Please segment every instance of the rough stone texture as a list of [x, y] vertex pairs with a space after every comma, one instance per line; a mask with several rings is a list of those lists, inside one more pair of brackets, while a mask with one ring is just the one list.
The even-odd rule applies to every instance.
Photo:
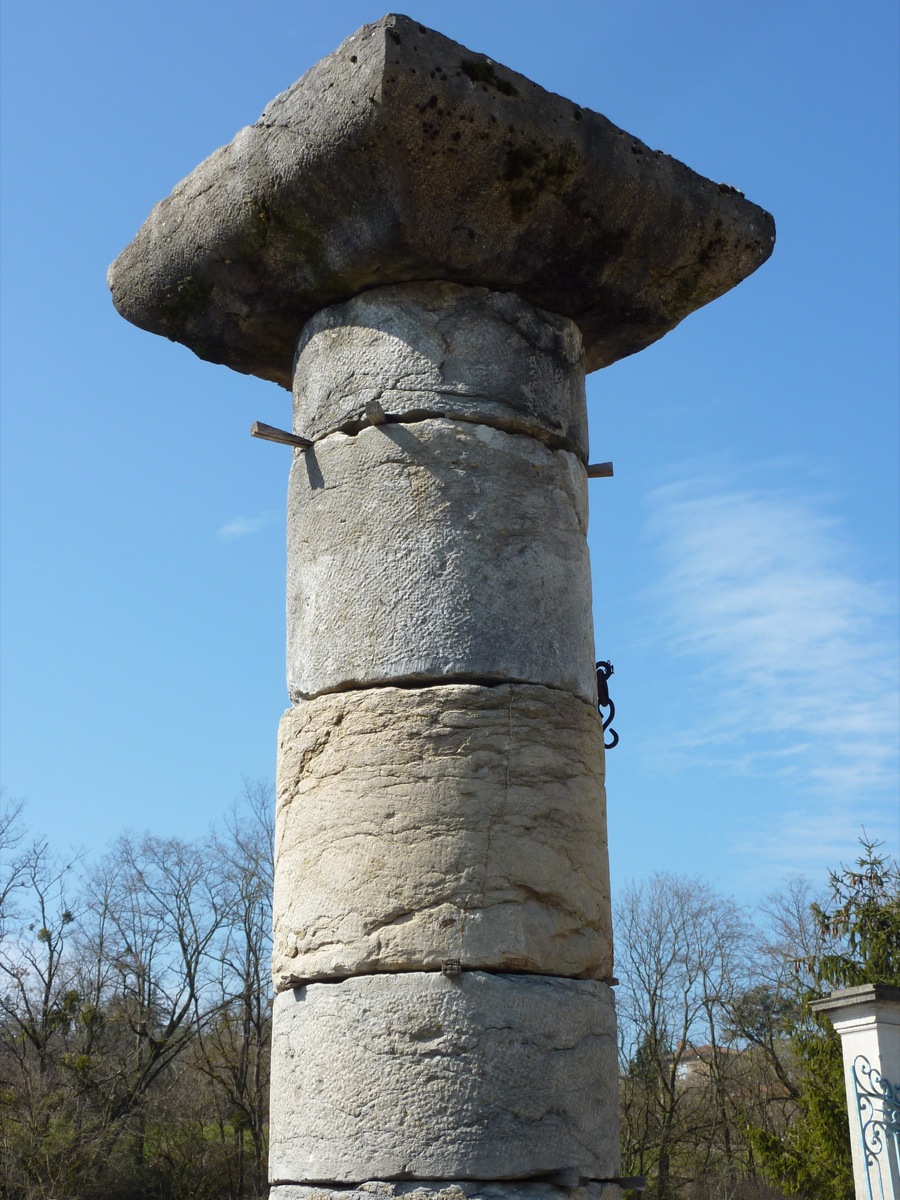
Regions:
[[418, 283], [370, 290], [348, 303], [324, 309], [309, 321], [299, 342], [294, 375], [294, 431], [313, 439], [334, 431], [357, 429], [367, 422], [366, 405], [375, 400], [389, 419], [402, 420], [428, 415], [470, 420], [533, 436], [587, 458], [588, 438], [581, 336], [573, 321], [539, 311], [514, 295], [444, 283]]
[[270, 1191], [269, 1200], [621, 1200], [621, 1188], [615, 1183], [590, 1182], [566, 1186], [543, 1181], [526, 1182], [511, 1182], [433, 1181], [426, 1183], [415, 1181], [403, 1183], [380, 1181], [372, 1181], [343, 1187], [308, 1186], [291, 1184], [277, 1185]]
[[365, 428], [355, 437], [336, 432], [293, 458], [288, 507], [287, 652], [288, 684], [292, 702], [325, 692], [375, 684], [424, 681], [529, 682], [565, 689], [593, 703], [595, 690], [590, 571], [586, 540], [587, 490], [584, 467], [570, 452], [549, 449], [530, 438], [462, 422], [427, 420], [412, 425], [392, 424]]
[[772, 253], [773, 218], [728, 185], [713, 183], [586, 109], [404, 17], [391, 15], [361, 29], [268, 106], [257, 123], [207, 159], [159, 205], [109, 271], [116, 307], [130, 322], [188, 345], [198, 356], [290, 386], [294, 346], [304, 323], [318, 310], [374, 286], [413, 280], [443, 279], [517, 293], [538, 307], [570, 317], [582, 328], [589, 371], [640, 350], [755, 270]]
[[278, 990], [311, 980], [362, 973], [440, 968], [447, 959], [458, 959], [463, 967], [604, 979], [612, 974], [601, 719], [595, 709], [564, 692], [538, 687], [453, 685], [408, 690], [385, 688], [335, 694], [304, 702], [284, 715], [280, 730], [276, 845], [274, 977]]
[[618, 1174], [617, 1068], [613, 1002], [611, 989], [596, 981], [467, 972], [455, 978], [422, 972], [357, 977], [338, 984], [314, 984], [277, 995], [274, 1007], [269, 1175], [274, 1183], [358, 1182], [371, 1179], [516, 1179], [566, 1172], [589, 1179], [614, 1179]]

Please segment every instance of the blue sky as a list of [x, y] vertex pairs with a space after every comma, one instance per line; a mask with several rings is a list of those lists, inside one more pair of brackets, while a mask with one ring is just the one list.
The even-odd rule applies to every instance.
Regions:
[[[773, 211], [779, 230], [774, 256], [758, 273], [646, 351], [588, 379], [593, 459], [614, 459], [616, 478], [590, 483], [597, 656], [612, 658], [621, 745], [608, 757], [612, 882], [662, 869], [701, 875], [749, 902], [795, 872], [823, 881], [827, 868], [852, 857], [861, 826], [897, 847], [898, 310], [898, 18], [894, 1], [722, 3], [420, 0], [407, 13], [563, 94]], [[284, 502], [289, 451], [248, 438], [249, 422], [290, 423], [288, 393], [209, 364], [120, 320], [107, 297], [104, 271], [160, 197], [318, 59], [382, 10], [366, 3], [198, 2], [31, 4], [11, 0], [3, 7], [2, 778], [9, 795], [28, 799], [28, 820], [60, 846], [98, 849], [126, 827], [194, 837], [225, 812], [245, 777], [273, 776], [276, 722], [284, 705]]]

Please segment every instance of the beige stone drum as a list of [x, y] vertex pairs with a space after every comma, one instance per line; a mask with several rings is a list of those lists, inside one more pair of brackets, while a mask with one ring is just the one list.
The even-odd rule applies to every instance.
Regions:
[[539, 687], [503, 684], [493, 687], [454, 685], [409, 689], [379, 688], [328, 695], [288, 710], [281, 723], [276, 844], [274, 973], [277, 988], [360, 973], [439, 969], [448, 959], [458, 959], [462, 967], [607, 979], [612, 971], [601, 720], [595, 708], [566, 693]]

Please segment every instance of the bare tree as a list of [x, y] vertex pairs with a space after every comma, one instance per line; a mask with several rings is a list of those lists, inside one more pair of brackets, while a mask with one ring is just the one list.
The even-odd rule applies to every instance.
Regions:
[[0, 789], [0, 938], [2, 938], [5, 924], [12, 916], [12, 900], [17, 889], [22, 886], [25, 859], [19, 851], [20, 844], [25, 836], [25, 831], [21, 820], [24, 809], [24, 802], [10, 800], [4, 791]]
[[216, 1083], [222, 1141], [229, 1135], [236, 1155], [230, 1196], [266, 1195], [266, 1163], [271, 1002], [271, 943], [274, 834], [274, 801], [272, 785], [259, 781], [246, 781], [243, 800], [231, 810], [224, 835], [216, 841], [217, 859], [227, 898], [228, 917], [218, 951], [220, 1001], [216, 1018], [203, 1026], [198, 1043], [198, 1066]]
[[61, 1084], [62, 1066], [71, 1047], [72, 1031], [79, 1004], [72, 944], [77, 921], [75, 863], [53, 856], [45, 839], [27, 841], [18, 821], [20, 807], [6, 811], [3, 829], [6, 857], [0, 891], [3, 901], [3, 919], [0, 925], [0, 1162], [0, 1176], [6, 1195], [43, 1196], [43, 1187], [59, 1188], [78, 1171], [87, 1149], [79, 1140], [79, 1107]]
[[[161, 1186], [176, 1200], [241, 1198], [264, 1195], [268, 1080], [273, 807], [270, 787], [248, 784], [222, 835], [191, 843], [149, 835], [124, 837], [79, 880], [73, 863], [56, 861], [44, 840], [27, 844], [16, 805], [0, 812], [0, 1176], [0, 1193], [12, 1200], [91, 1200], [157, 1195]], [[218, 1124], [220, 1139], [209, 1137]]]
[[620, 1020], [623, 1081], [623, 1151], [627, 1173], [651, 1176], [656, 1197], [669, 1200], [686, 1184], [714, 1168], [725, 1180], [736, 1178], [738, 1172], [731, 1105], [734, 1052], [724, 1018], [734, 995], [746, 988], [753, 942], [747, 917], [734, 902], [713, 892], [706, 882], [660, 873], [645, 882], [626, 887], [616, 906], [617, 970], [622, 979], [617, 998]]
[[[212, 978], [213, 950], [229, 908], [223, 879], [218, 877], [206, 846], [146, 835], [138, 840], [123, 836], [102, 866], [93, 913], [111, 989], [107, 1001], [130, 1035], [130, 1049], [115, 1062], [106, 1062], [113, 1069], [106, 1082], [116, 1117], [138, 1110], [152, 1087], [159, 1082], [202, 1025], [213, 1016], [204, 1003]], [[136, 1159], [144, 1157], [141, 1135], [133, 1141]]]

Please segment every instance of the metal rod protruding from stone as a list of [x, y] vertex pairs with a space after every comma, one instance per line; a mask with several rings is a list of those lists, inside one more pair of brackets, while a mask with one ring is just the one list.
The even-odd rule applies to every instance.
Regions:
[[305, 449], [311, 447], [314, 443], [309, 439], [258, 421], [251, 425], [250, 432], [252, 437], [277, 443]]
[[614, 473], [613, 468], [613, 463], [609, 461], [593, 464], [587, 464], [586, 471], [588, 478], [606, 478], [613, 477]]
[[365, 412], [370, 424], [375, 425], [381, 425], [386, 423], [387, 418], [383, 407], [381, 403], [378, 399], [371, 399], [365, 406]]

